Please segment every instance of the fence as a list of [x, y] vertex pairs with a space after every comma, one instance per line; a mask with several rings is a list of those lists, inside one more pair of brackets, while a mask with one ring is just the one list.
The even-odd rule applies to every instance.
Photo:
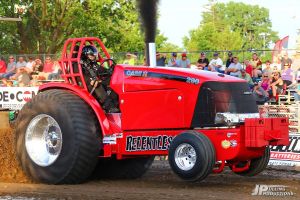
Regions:
[[271, 117], [287, 117], [289, 120], [289, 132], [291, 133], [295, 133], [300, 135], [300, 124], [299, 120], [300, 114], [300, 104], [298, 103], [294, 103], [296, 104], [286, 105], [267, 105], [261, 106], [259, 107], [260, 113], [261, 116], [266, 118]]
[[[243, 63], [242, 62], [247, 59], [251, 59], [252, 54], [255, 52], [257, 53], [259, 58], [264, 62], [268, 60], [272, 62], [273, 58], [273, 53], [277, 54], [279, 53], [271, 50], [231, 50], [233, 56], [237, 56], [239, 58], [239, 62]], [[205, 52], [206, 56], [209, 60], [213, 58], [213, 53], [218, 52], [220, 57], [223, 61], [224, 65], [228, 57], [228, 50], [219, 50], [215, 51], [209, 50], [200, 50], [198, 51], [191, 51], [187, 52], [188, 60], [189, 58], [192, 64], [196, 64], [199, 57], [200, 52]], [[14, 56], [16, 60], [21, 56], [25, 57], [27, 60], [30, 56], [35, 58], [39, 58], [44, 61], [47, 56], [50, 56], [53, 60], [57, 60], [62, 56], [59, 54], [9, 54]], [[300, 49], [287, 49], [280, 53], [288, 53], [289, 57], [293, 60], [293, 64], [294, 68], [300, 67]], [[115, 53], [110, 53], [111, 57], [118, 63], [122, 63], [126, 56], [125, 56], [127, 52], [113, 52]], [[137, 56], [136, 63], [138, 65], [144, 64], [144, 52], [130, 52]], [[280, 63], [278, 57], [274, 57], [275, 61], [272, 65], [277, 65], [278, 69], [280, 69]], [[172, 52], [159, 52], [167, 56], [167, 61], [171, 56]], [[1, 55], [7, 62], [9, 55]], [[178, 59], [181, 58], [181, 52], [177, 52], [178, 54]]]

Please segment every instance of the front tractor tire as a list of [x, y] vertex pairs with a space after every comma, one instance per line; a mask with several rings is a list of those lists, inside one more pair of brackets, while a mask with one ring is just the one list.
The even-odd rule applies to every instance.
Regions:
[[18, 159], [25, 173], [35, 181], [50, 184], [75, 184], [83, 182], [88, 178], [93, 171], [97, 163], [99, 151], [101, 144], [99, 127], [96, 118], [87, 104], [78, 96], [65, 90], [53, 89], [40, 93], [24, 106], [20, 112], [17, 119], [15, 132], [16, 136], [16, 151]]
[[169, 163], [174, 173], [184, 180], [189, 181], [200, 181], [206, 178], [213, 170], [215, 163], [215, 151], [214, 147], [208, 137], [201, 133], [194, 131], [187, 131], [177, 136], [172, 142], [169, 149]]
[[[250, 161], [250, 165], [248, 169], [244, 171], [238, 172], [233, 172], [235, 173], [242, 176], [249, 176], [247, 177], [255, 176], [265, 170], [269, 162], [270, 156], [270, 151], [269, 147], [266, 147], [264, 152], [263, 156], [262, 156], [258, 158], [253, 159]], [[237, 165], [240, 166], [246, 165], [242, 162]]]

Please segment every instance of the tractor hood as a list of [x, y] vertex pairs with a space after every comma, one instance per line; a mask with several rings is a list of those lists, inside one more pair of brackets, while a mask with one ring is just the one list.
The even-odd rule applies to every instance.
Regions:
[[[174, 78], [174, 80], [190, 78], [198, 78], [200, 82], [208, 80], [210, 81], [225, 82], [243, 82], [245, 81], [231, 76], [222, 74], [220, 73], [201, 70], [185, 68], [167, 67], [154, 67], [156, 68], [140, 66], [136, 67], [123, 66], [125, 71], [126, 71], [125, 75], [130, 76], [139, 76], [140, 74], [148, 77], [165, 78], [169, 77], [170, 79]], [[190, 80], [187, 80], [188, 84]]]
[[130, 130], [166, 128], [184, 128], [210, 126], [217, 126], [215, 123], [215, 117], [217, 113], [235, 113], [239, 114], [248, 113], [256, 113], [258, 112], [255, 100], [251, 94], [248, 84], [245, 80], [213, 72], [179, 68], [159, 67], [154, 68], [141, 66], [133, 67], [134, 66], [116, 65], [111, 81], [111, 87], [119, 96], [121, 102], [120, 106], [122, 113], [122, 125], [125, 130]]
[[[117, 80], [122, 81], [123, 89], [126, 91], [137, 91], [141, 90], [143, 91], [151, 89], [178, 88], [180, 84], [182, 87], [186, 87], [199, 88], [203, 83], [208, 81], [217, 82], [245, 82], [245, 80], [222, 74], [214, 72], [205, 71], [193, 69], [178, 68], [172, 67], [154, 67], [156, 68], [141, 66], [134, 66], [136, 67], [125, 65], [118, 65], [115, 67], [115, 71], [114, 75], [118, 77]], [[112, 81], [116, 80], [113, 77]]]

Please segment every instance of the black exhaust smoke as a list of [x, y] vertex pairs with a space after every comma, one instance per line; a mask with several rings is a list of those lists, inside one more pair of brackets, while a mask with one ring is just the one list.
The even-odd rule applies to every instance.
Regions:
[[139, 10], [140, 15], [141, 27], [145, 35], [145, 39], [146, 49], [145, 47], [146, 52], [145, 52], [147, 63], [150, 66], [156, 66], [156, 60], [155, 53], [156, 55], [155, 48], [155, 39], [157, 23], [157, 7], [159, 0], [137, 0], [137, 6]]

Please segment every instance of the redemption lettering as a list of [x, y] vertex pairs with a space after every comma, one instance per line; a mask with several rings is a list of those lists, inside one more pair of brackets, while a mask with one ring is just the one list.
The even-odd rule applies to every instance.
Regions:
[[136, 136], [138, 137], [128, 136], [126, 138], [126, 151], [138, 151], [157, 150], [168, 150], [171, 142], [173, 138], [172, 136], [162, 135], [154, 137], [150, 136]]

